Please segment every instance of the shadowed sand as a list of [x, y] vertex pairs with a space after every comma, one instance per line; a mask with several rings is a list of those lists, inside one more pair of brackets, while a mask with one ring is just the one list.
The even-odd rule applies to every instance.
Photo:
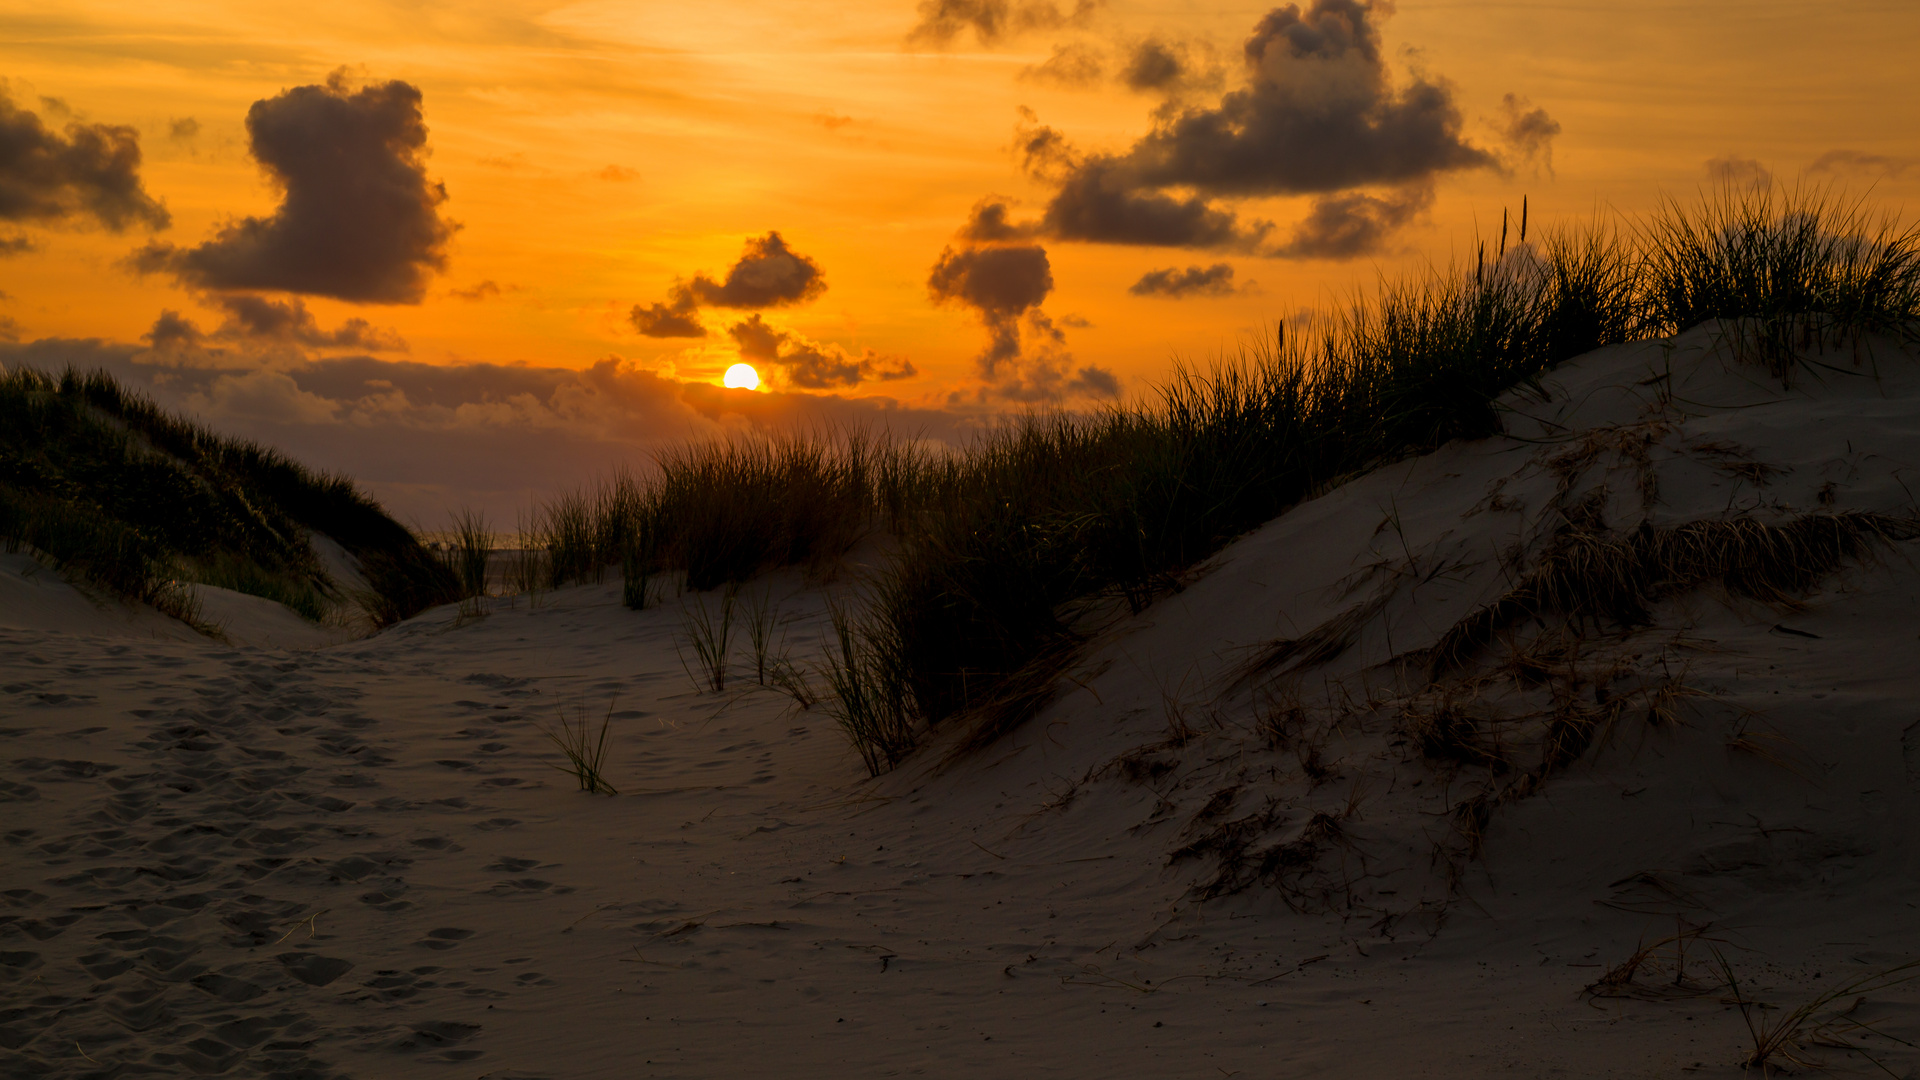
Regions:
[[[679, 604], [627, 611], [616, 582], [494, 603], [484, 619], [439, 607], [375, 637], [329, 645], [238, 599], [208, 603], [238, 645], [211, 644], [152, 614], [103, 608], [17, 557], [0, 567], [0, 1069], [9, 1075], [534, 1076], [1737, 1076], [1749, 1036], [1708, 961], [1718, 947], [1752, 995], [1789, 1007], [1850, 976], [1919, 957], [1920, 576], [1897, 538], [1825, 575], [1797, 609], [1703, 586], [1660, 599], [1631, 633], [1571, 622], [1580, 658], [1548, 657], [1540, 689], [1496, 680], [1489, 656], [1465, 657], [1458, 705], [1477, 727], [1421, 749], [1439, 707], [1410, 671], [1460, 620], [1505, 594], [1578, 505], [1657, 530], [1696, 520], [1860, 511], [1910, 518], [1920, 474], [1920, 374], [1894, 344], [1819, 358], [1785, 387], [1705, 327], [1674, 340], [1601, 349], [1507, 400], [1509, 433], [1383, 468], [1301, 506], [1221, 552], [1174, 595], [1104, 630], [1047, 711], [988, 750], [943, 769], [939, 737], [896, 772], [870, 781], [828, 714], [757, 686], [740, 649], [727, 693], [699, 693], [684, 667]], [[1522, 792], [1505, 785], [1539, 758], [1527, 694], [1553, 695], [1556, 662], [1610, 720], [1585, 749]], [[611, 716], [610, 798], [581, 794], [541, 727], [579, 713]], [[830, 599], [858, 574], [831, 585], [764, 576], [794, 659], [817, 665]], [[1637, 949], [1679, 929], [1696, 941], [1680, 972], [1671, 946], [1615, 995], [1582, 993]], [[1920, 1036], [1920, 990], [1869, 994], [1853, 1015], [1905, 1040]], [[1332, 625], [1343, 646], [1280, 660], [1246, 681], [1248, 663]], [[1852, 1034], [1900, 1076], [1920, 1059], [1909, 1047]], [[1864, 1056], [1812, 1047], [1836, 1075], [1871, 1073]], [[1513, 739], [1506, 773], [1471, 758], [1501, 732]], [[1458, 808], [1487, 790], [1502, 791], [1466, 836]]]

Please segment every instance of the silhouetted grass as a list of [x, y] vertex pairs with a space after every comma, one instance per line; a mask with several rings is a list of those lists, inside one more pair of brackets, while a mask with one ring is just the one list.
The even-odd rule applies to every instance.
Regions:
[[13, 548], [26, 543], [67, 570], [111, 591], [180, 614], [180, 581], [198, 581], [267, 596], [314, 618], [338, 595], [307, 542], [308, 531], [324, 532], [357, 557], [375, 595], [366, 599], [377, 622], [392, 622], [453, 596], [453, 577], [414, 537], [343, 477], [318, 475], [264, 446], [220, 436], [158, 410], [146, 397], [124, 390], [108, 374], [67, 371], [56, 378], [28, 367], [0, 374], [0, 538]]
[[[866, 433], [688, 445], [661, 458], [660, 477], [644, 486], [625, 476], [582, 501], [597, 526], [574, 527], [572, 509], [551, 514], [555, 580], [586, 578], [617, 557], [618, 521], [642, 505], [658, 516], [658, 568], [683, 568], [693, 589], [740, 581], [765, 567], [832, 560], [871, 528], [891, 528], [898, 540], [863, 614], [836, 620], [837, 651], [829, 672], [840, 716], [871, 770], [895, 764], [920, 733], [965, 715], [970, 731], [956, 745], [980, 747], [1042, 707], [1082, 641], [1119, 602], [1136, 612], [1180, 585], [1187, 568], [1302, 500], [1385, 463], [1503, 430], [1497, 397], [1598, 346], [1674, 333], [1713, 318], [1762, 329], [1760, 358], [1785, 377], [1778, 349], [1872, 333], [1913, 334], [1920, 311], [1920, 233], [1869, 220], [1858, 204], [1812, 195], [1721, 190], [1691, 209], [1670, 203], [1645, 224], [1623, 230], [1604, 220], [1478, 253], [1472, 263], [1387, 282], [1316, 323], [1312, 333], [1286, 332], [1205, 368], [1181, 366], [1150, 401], [1086, 415], [1035, 415], [987, 432], [962, 451], [936, 457]], [[592, 560], [570, 554], [584, 545], [561, 536], [595, 535]]]

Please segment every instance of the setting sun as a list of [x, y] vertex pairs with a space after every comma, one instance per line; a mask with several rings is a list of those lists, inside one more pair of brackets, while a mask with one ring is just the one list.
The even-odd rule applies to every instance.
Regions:
[[734, 388], [754, 390], [758, 388], [760, 381], [758, 373], [751, 365], [744, 363], [737, 363], [728, 368], [723, 377], [723, 385], [728, 388]]

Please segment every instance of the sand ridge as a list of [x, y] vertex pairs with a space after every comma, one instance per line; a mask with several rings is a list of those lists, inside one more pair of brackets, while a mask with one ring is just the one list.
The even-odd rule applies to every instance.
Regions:
[[[1482, 853], [1452, 877], [1438, 861], [1461, 780], [1410, 751], [1377, 716], [1275, 746], [1261, 727], [1273, 703], [1234, 677], [1260, 648], [1363, 608], [1343, 652], [1292, 674], [1308, 714], [1331, 718], [1332, 690], [1390, 696], [1397, 663], [1511, 585], [1503, 554], [1537, 535], [1568, 471], [1553, 462], [1586, 434], [1648, 432], [1660, 497], [1646, 504], [1633, 461], [1597, 455], [1569, 490], [1605, 489], [1615, 519], [1643, 508], [1659, 526], [1733, 513], [1786, 517], [1820, 508], [1911, 513], [1910, 468], [1920, 465], [1920, 385], [1895, 347], [1784, 389], [1705, 329], [1671, 341], [1601, 350], [1507, 401], [1511, 437], [1450, 446], [1348, 483], [1241, 539], [1159, 604], [1092, 641], [1052, 707], [986, 753], [943, 768], [939, 739], [899, 771], [870, 782], [827, 716], [739, 677], [726, 694], [700, 693], [681, 665], [677, 603], [629, 613], [611, 582], [500, 604], [478, 621], [441, 608], [366, 640], [303, 651], [66, 629], [0, 629], [0, 981], [0, 1063], [21, 1074], [511, 1077], [1099, 1074], [1105, 1076], [1733, 1076], [1745, 1029], [1719, 994], [1594, 999], [1581, 991], [1643, 941], [1699, 924], [1769, 1001], [1795, 1003], [1836, 977], [1920, 956], [1915, 910], [1920, 575], [1902, 550], [1847, 565], [1793, 612], [1705, 591], [1663, 603], [1626, 649], [1673, 643], [1698, 698], [1674, 729], [1632, 728], [1489, 817]], [[1254, 852], [1284, 847], [1350, 806], [1341, 841], [1321, 843], [1287, 889], [1265, 879], [1205, 900], [1221, 848], [1177, 856], [1232, 822]], [[540, 730], [563, 713], [613, 717], [612, 798], [578, 793]], [[826, 586], [779, 574], [752, 583], [779, 602], [794, 657], [811, 660], [853, 573]], [[1873, 995], [1858, 1014], [1909, 1040], [1920, 1028], [1912, 989]], [[1772, 758], [1733, 747], [1736, 730], [1766, 733]], [[1836, 1074], [1867, 1073], [1864, 1059], [1827, 1050]], [[1875, 1052], [1901, 1070], [1920, 1059], [1884, 1040]]]

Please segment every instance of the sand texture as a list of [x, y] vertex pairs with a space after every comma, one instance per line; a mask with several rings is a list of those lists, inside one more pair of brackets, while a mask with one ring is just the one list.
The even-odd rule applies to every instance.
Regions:
[[[1047, 710], [982, 753], [949, 760], [958, 733], [940, 733], [898, 771], [870, 781], [829, 715], [757, 685], [742, 632], [727, 692], [700, 691], [684, 667], [682, 600], [626, 611], [616, 581], [494, 603], [480, 620], [439, 608], [374, 637], [334, 644], [240, 600], [224, 600], [232, 644], [212, 643], [140, 612], [108, 612], [17, 557], [0, 572], [0, 1068], [5, 1076], [461, 1077], [1734, 1077], [1751, 1040], [1711, 953], [1776, 1017], [1846, 980], [1920, 957], [1920, 577], [1910, 539], [1874, 536], [1786, 603], [1727, 581], [1664, 582], [1635, 625], [1553, 609], [1490, 626], [1472, 649], [1450, 635], [1583, 535], [1652, 546], [1701, 521], [1786, 526], [1809, 515], [1911, 517], [1920, 473], [1920, 356], [1885, 341], [1812, 356], [1785, 384], [1709, 329], [1596, 352], [1507, 399], [1509, 436], [1446, 447], [1345, 483], [1238, 541], [1140, 616], [1090, 611], [1087, 647]], [[797, 662], [818, 664], [830, 598], [854, 595], [855, 565], [827, 584], [776, 574], [747, 587], [780, 605], [780, 638]], [[1885, 1034], [1844, 1032], [1900, 1077], [1919, 1063], [1920, 987], [1906, 983], [1837, 1004]], [[610, 797], [579, 792], [541, 726], [611, 716]], [[1808, 1042], [1799, 1053], [1838, 1075], [1884, 1075], [1862, 1054]], [[1615, 969], [1640, 945], [1679, 933], [1627, 980]]]

